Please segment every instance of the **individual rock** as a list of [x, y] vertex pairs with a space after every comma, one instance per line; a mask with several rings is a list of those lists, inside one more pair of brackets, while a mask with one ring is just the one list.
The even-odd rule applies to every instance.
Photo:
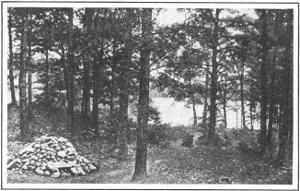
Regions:
[[68, 142], [68, 140], [62, 137], [59, 137], [57, 141], [60, 142]]
[[61, 176], [63, 177], [67, 177], [71, 176], [71, 174], [66, 172], [61, 172]]
[[47, 166], [46, 165], [42, 165], [41, 168], [41, 170], [45, 171], [47, 168]]
[[71, 172], [74, 176], [78, 176], [79, 173], [78, 172], [76, 167], [73, 167], [69, 170], [71, 170]]
[[36, 168], [35, 173], [39, 175], [44, 175], [44, 171], [39, 168]]
[[86, 174], [82, 168], [81, 166], [77, 166], [77, 169], [78, 175], [85, 175]]
[[46, 170], [44, 173], [45, 176], [50, 176], [51, 174], [49, 170]]
[[72, 161], [76, 159], [76, 156], [72, 155], [74, 156], [69, 156], [66, 158]]
[[82, 158], [82, 162], [86, 164], [89, 164], [91, 162], [89, 160], [83, 157]]
[[69, 142], [67, 142], [66, 145], [67, 147], [72, 148], [73, 148], [73, 144]]
[[70, 168], [74, 166], [75, 166], [75, 161], [66, 162], [62, 161], [57, 161], [59, 162], [48, 162], [47, 165], [49, 169], [55, 169], [66, 168]]
[[96, 171], [97, 169], [93, 164], [89, 164], [88, 167], [90, 170], [91, 171]]
[[27, 170], [28, 168], [28, 167], [25, 163], [22, 167], [23, 170]]
[[30, 158], [33, 160], [38, 160], [38, 157], [34, 155]]
[[52, 173], [51, 177], [52, 177], [56, 178], [60, 176], [60, 172], [58, 171], [54, 171], [56, 172]]
[[13, 168], [16, 168], [17, 167], [17, 163], [18, 165], [21, 161], [21, 160], [17, 158], [18, 159], [15, 159], [9, 163], [7, 167], [9, 170]]
[[84, 166], [86, 165], [82, 166], [83, 170], [88, 173], [92, 172], [91, 171], [88, 166]]
[[65, 158], [67, 156], [66, 151], [62, 151], [64, 150], [57, 152], [57, 156], [62, 157], [60, 158]]

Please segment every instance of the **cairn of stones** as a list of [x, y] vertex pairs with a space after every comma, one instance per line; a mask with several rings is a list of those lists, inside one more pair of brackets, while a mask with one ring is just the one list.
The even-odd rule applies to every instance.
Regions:
[[80, 156], [76, 151], [72, 143], [65, 138], [45, 135], [43, 135], [35, 140], [34, 142], [29, 144], [14, 157], [14, 159], [10, 159], [7, 166], [8, 170], [22, 171], [32, 171], [39, 175], [54, 177], [66, 176], [76, 176], [85, 175], [97, 170], [97, 167], [90, 161], [84, 157]]

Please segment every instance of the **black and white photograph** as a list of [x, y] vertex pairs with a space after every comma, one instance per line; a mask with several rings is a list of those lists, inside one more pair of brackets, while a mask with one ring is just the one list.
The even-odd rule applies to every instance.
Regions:
[[251, 2], [209, 2], [193, 1], [189, 2], [145, 1], [1, 1], [1, 51], [1, 189], [151, 189], [264, 189], [299, 190], [299, 184], [299, 1]]

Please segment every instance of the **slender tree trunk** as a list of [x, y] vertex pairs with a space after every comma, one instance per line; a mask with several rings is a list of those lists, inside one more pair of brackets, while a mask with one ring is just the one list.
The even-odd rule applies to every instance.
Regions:
[[271, 93], [270, 91], [270, 96], [269, 101], [270, 99], [269, 112], [268, 131], [267, 134], [267, 146], [272, 147], [272, 139], [273, 125], [274, 115], [275, 103], [275, 99], [274, 95], [275, 89], [274, 85], [275, 81], [275, 71], [277, 60], [276, 56], [277, 52], [277, 32], [278, 28], [277, 13], [275, 16], [275, 29], [274, 34], [275, 32], [275, 37], [274, 39], [276, 44], [275, 45], [273, 53], [273, 61], [270, 73], [271, 73], [271, 81], [270, 86]]
[[226, 129], [227, 127], [227, 110], [226, 112], [227, 104], [227, 78], [228, 77], [224, 76], [223, 83], [223, 114], [224, 120], [223, 118], [224, 126]]
[[286, 37], [287, 37], [286, 41], [285, 56], [284, 54], [285, 60], [284, 71], [282, 85], [283, 94], [282, 99], [283, 106], [282, 111], [283, 109], [282, 118], [282, 124], [279, 129], [279, 150], [276, 161], [279, 165], [283, 164], [285, 158], [286, 148], [287, 141], [290, 128], [292, 128], [293, 124], [292, 98], [292, 90], [291, 88], [293, 83], [292, 78], [292, 72], [291, 67], [292, 59], [292, 49], [293, 29], [292, 25], [293, 19], [293, 14], [292, 10], [288, 10], [287, 19], [287, 28]]
[[264, 153], [266, 148], [266, 121], [267, 117], [266, 115], [267, 103], [267, 99], [266, 80], [266, 74], [267, 52], [268, 54], [267, 45], [267, 12], [265, 9], [262, 14], [262, 33], [261, 37], [262, 49], [262, 59], [260, 71], [260, 84], [261, 88], [260, 90], [261, 96], [260, 103], [261, 107], [260, 120], [260, 148], [262, 153]]
[[111, 74], [111, 78], [110, 95], [110, 116], [112, 117], [114, 114], [114, 109], [115, 105], [114, 107], [115, 90], [115, 80], [116, 64], [115, 58], [116, 56], [116, 42], [113, 43], [113, 48], [112, 53], [113, 51], [112, 63], [111, 70], [112, 68]]
[[46, 68], [45, 77], [45, 101], [46, 105], [49, 105], [50, 103], [50, 95], [49, 82], [50, 84], [49, 80], [50, 70], [49, 60], [48, 47], [46, 47], [45, 52], [45, 64]]
[[227, 106], [227, 102], [226, 97], [227, 93], [226, 86], [226, 82], [225, 84], [224, 90], [224, 94], [223, 97], [224, 95], [223, 102], [223, 108], [224, 122], [224, 127], [227, 128], [227, 111], [226, 110]]
[[[83, 77], [83, 92], [81, 113], [84, 123], [87, 123], [88, 119], [88, 113], [90, 110], [90, 88], [91, 90], [90, 81], [90, 55], [88, 52], [85, 56], [84, 54], [83, 67], [84, 72]], [[85, 34], [88, 35], [92, 29], [92, 25], [93, 19], [92, 17], [94, 12], [94, 9], [86, 8], [85, 11], [85, 20], [84, 22]]]
[[149, 105], [149, 88], [150, 66], [150, 57], [152, 41], [152, 9], [148, 9], [144, 8], [142, 16], [142, 37], [141, 56], [140, 60], [139, 81], [140, 81], [139, 88], [138, 113], [137, 122], [138, 122], [137, 133], [137, 146], [136, 153], [135, 170], [133, 175], [132, 180], [140, 179], [147, 176], [146, 164], [147, 160], [147, 141], [146, 134], [148, 121]]
[[238, 109], [237, 105], [238, 106], [236, 101], [236, 111], [235, 109], [236, 113], [236, 127], [238, 130], [239, 126], [239, 120]]
[[[128, 84], [129, 86], [128, 79], [128, 68], [123, 67], [120, 76], [120, 93], [119, 106], [120, 104], [119, 111], [119, 118], [117, 128], [117, 144], [119, 148], [119, 154], [118, 152], [119, 157], [123, 159], [127, 154], [128, 150], [127, 145], [127, 133], [126, 128], [127, 130], [128, 114], [128, 95], [129, 97], [128, 88]], [[131, 60], [131, 55], [129, 52], [127, 56], [126, 54], [126, 60], [124, 64], [128, 64]]]
[[67, 108], [66, 106], [67, 110], [67, 114], [69, 113], [69, 109], [68, 104], [69, 97], [68, 78], [69, 78], [68, 75], [68, 71], [67, 67], [68, 68], [65, 58], [65, 51], [63, 46], [61, 46], [62, 53], [61, 62], [63, 68], [64, 78], [64, 83], [66, 91], [66, 98]]
[[250, 115], [250, 119], [251, 131], [255, 130], [254, 129], [253, 122], [253, 112], [252, 114], [253, 109], [251, 105], [251, 103], [248, 105], [250, 105], [249, 108], [250, 106], [249, 111]]
[[241, 90], [240, 88], [241, 100], [241, 114], [242, 124], [242, 128], [243, 130], [247, 129], [246, 124], [245, 115], [244, 100], [244, 61], [242, 61], [241, 71], [240, 78], [240, 86]]
[[[253, 113], [255, 109], [255, 99], [253, 93], [250, 93], [249, 107], [250, 119], [251, 129], [253, 132], [254, 128], [253, 124], [254, 118]], [[249, 92], [253, 92], [254, 90], [254, 82], [251, 82]]]
[[69, 79], [68, 81], [69, 83], [68, 87], [69, 93], [68, 108], [69, 106], [68, 121], [68, 125], [71, 132], [72, 136], [75, 136], [77, 132], [76, 131], [74, 124], [74, 69], [75, 65], [74, 64], [73, 45], [73, 9], [71, 8], [72, 9], [68, 9], [68, 20], [69, 24], [68, 33], [68, 74]]
[[12, 16], [10, 11], [9, 13], [8, 26], [9, 44], [9, 74], [10, 90], [12, 102], [10, 103], [15, 106], [17, 105], [17, 104], [15, 92], [14, 82], [13, 65], [13, 52], [12, 33]]
[[218, 67], [217, 56], [218, 36], [218, 26], [220, 9], [216, 9], [216, 14], [214, 20], [213, 36], [212, 51], [212, 68], [211, 85], [210, 100], [210, 104], [209, 113], [210, 111], [209, 122], [208, 141], [209, 142], [213, 141], [212, 138], [214, 137], [216, 124], [216, 112], [217, 108], [216, 104], [217, 94], [217, 80], [218, 76], [217, 71]]
[[193, 124], [195, 128], [197, 125], [197, 118], [196, 107], [195, 98], [193, 94], [191, 96], [192, 102], [193, 116]]
[[92, 120], [92, 128], [94, 131], [95, 129], [98, 135], [99, 130], [98, 127], [98, 117], [99, 113], [98, 109], [99, 99], [99, 89], [100, 85], [99, 82], [100, 70], [100, 64], [102, 63], [98, 62], [102, 60], [102, 52], [99, 60], [95, 56], [93, 63], [93, 97]]
[[22, 141], [26, 141], [28, 138], [29, 129], [28, 122], [28, 116], [26, 92], [26, 48], [28, 24], [27, 16], [24, 16], [21, 21], [22, 25], [21, 47], [20, 50], [20, 64], [19, 83], [19, 105], [20, 119], [20, 123], [21, 137]]
[[90, 68], [89, 59], [86, 59], [89, 61], [84, 60], [83, 69], [83, 87], [83, 92], [82, 103], [81, 114], [84, 121], [87, 122], [88, 120], [88, 113], [90, 110], [90, 76], [89, 78]]
[[[28, 109], [27, 107], [28, 113], [28, 121], [31, 121], [34, 116], [33, 114], [32, 105], [32, 72], [31, 55], [31, 49], [32, 33], [32, 29], [33, 28], [29, 27], [28, 32], [28, 53], [26, 62], [27, 68], [28, 80], [27, 78], [28, 87], [27, 85], [28, 93]], [[29, 21], [31, 21], [31, 14], [29, 17]]]
[[[204, 99], [204, 103], [202, 117], [202, 121], [203, 129], [206, 130], [206, 126], [207, 114], [207, 109], [208, 105], [207, 100], [208, 102], [207, 98], [208, 100], [208, 87], [209, 79], [209, 75], [210, 74], [206, 73], [205, 89]], [[207, 66], [208, 68], [208, 63]]]

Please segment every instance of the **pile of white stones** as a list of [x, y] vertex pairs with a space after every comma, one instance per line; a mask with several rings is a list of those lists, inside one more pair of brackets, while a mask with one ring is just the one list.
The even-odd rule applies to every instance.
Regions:
[[92, 172], [97, 170], [97, 167], [88, 160], [77, 153], [72, 143], [62, 137], [58, 137], [45, 135], [36, 139], [35, 142], [29, 144], [15, 156], [16, 157], [8, 162], [8, 170], [24, 171], [27, 170], [32, 171], [39, 175], [49, 176], [53, 177], [68, 176], [74, 176], [85, 175]]

